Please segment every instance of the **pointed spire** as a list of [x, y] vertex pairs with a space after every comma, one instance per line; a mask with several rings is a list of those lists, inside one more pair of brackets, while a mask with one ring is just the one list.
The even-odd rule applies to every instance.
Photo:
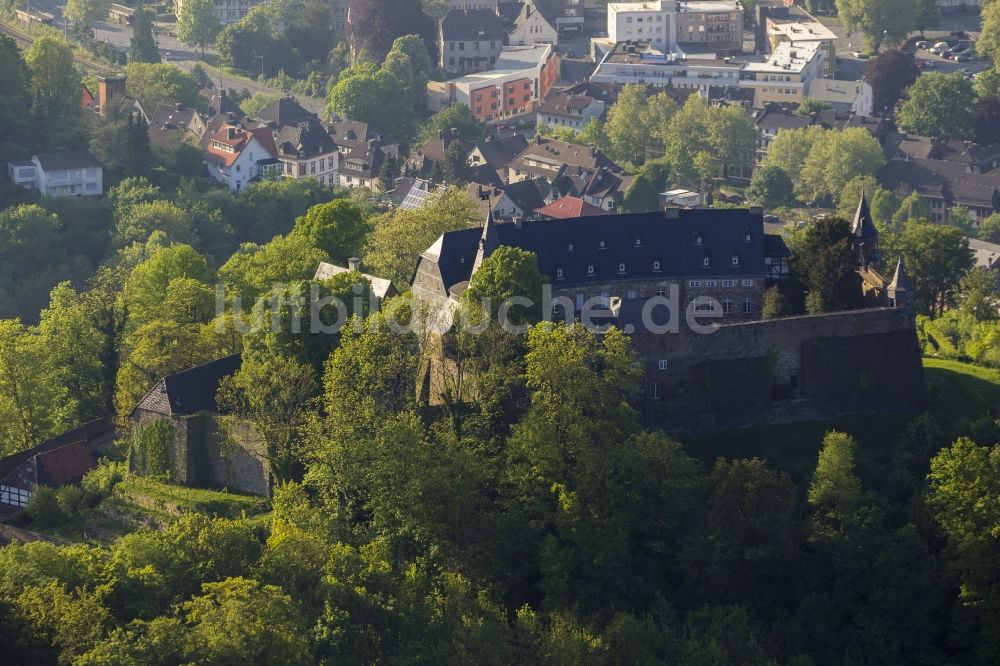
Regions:
[[912, 284], [907, 274], [901, 257], [897, 260], [897, 264], [893, 278], [888, 287], [889, 289], [897, 292], [902, 291], [908, 291], [912, 289]]
[[874, 224], [864, 189], [864, 185], [862, 185], [862, 191], [859, 203], [853, 221], [851, 229], [853, 235], [860, 238], [869, 237], [877, 235], [877, 230]]

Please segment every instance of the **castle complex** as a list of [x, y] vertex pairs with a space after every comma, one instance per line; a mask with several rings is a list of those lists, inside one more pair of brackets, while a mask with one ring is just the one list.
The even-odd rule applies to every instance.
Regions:
[[[926, 409], [927, 396], [916, 332], [913, 288], [900, 261], [891, 280], [882, 277], [877, 231], [863, 195], [851, 227], [867, 307], [860, 310], [762, 320], [763, 291], [788, 279], [790, 253], [780, 236], [765, 234], [761, 210], [698, 209], [498, 224], [489, 218], [483, 228], [445, 233], [421, 256], [412, 283], [413, 294], [439, 314], [436, 321], [448, 323], [479, 265], [502, 245], [533, 252], [557, 302], [552, 319], [574, 318], [586, 322], [588, 309], [631, 336], [643, 372], [642, 395], [636, 399], [647, 426], [681, 434], [698, 434], [730, 428], [827, 418], [857, 413], [916, 413]], [[432, 387], [443, 385], [434, 374], [448, 372], [449, 359], [431, 359], [424, 382]], [[683, 318], [693, 316], [712, 331], [684, 325]]]

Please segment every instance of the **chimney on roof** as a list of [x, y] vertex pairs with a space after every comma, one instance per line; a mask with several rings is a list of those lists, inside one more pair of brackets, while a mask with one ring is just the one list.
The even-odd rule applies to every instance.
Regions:
[[521, 229], [523, 225], [523, 219], [519, 216], [513, 216], [512, 220], [515, 229]]
[[175, 110], [179, 112], [180, 111], [183, 109], [183, 105], [181, 103], [177, 102], [176, 104], [175, 102]]
[[454, 127], [450, 129], [450, 134], [452, 138], [457, 138], [458, 136], [458, 129]]
[[234, 140], [237, 135], [237, 127], [230, 125], [227, 128], [227, 138], [230, 140]]
[[438, 130], [438, 139], [444, 140], [444, 130]]
[[590, 150], [590, 154], [592, 158], [596, 158], [597, 154], [597, 149], [595, 144], [590, 144], [589, 146]]
[[679, 219], [679, 207], [667, 207], [665, 210], [666, 215], [666, 219]]
[[361, 264], [361, 260], [356, 257], [348, 257], [348, 264], [349, 270], [353, 271], [360, 272]]

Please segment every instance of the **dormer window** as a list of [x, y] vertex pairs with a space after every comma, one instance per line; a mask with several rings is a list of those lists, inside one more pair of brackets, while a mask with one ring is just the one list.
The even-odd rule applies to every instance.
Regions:
[[740, 259], [738, 254], [733, 254], [731, 259], [732, 263], [732, 266], [739, 266], [740, 264]]
[[660, 261], [656, 260], [652, 262], [652, 270], [655, 272], [659, 272], [661, 269], [661, 265]]
[[464, 265], [465, 263], [465, 257], [463, 256], [459, 256], [458, 261], [459, 265]]
[[567, 247], [567, 251], [569, 252], [573, 252], [575, 248], [574, 243], [569, 243]]
[[604, 240], [600, 240], [599, 243], [599, 249], [604, 250], [602, 249], [606, 249], [606, 243]]
[[634, 242], [634, 246], [636, 247], [640, 247], [642, 246], [642, 242], [641, 238], [637, 237], [636, 237]]
[[745, 242], [751, 242], [752, 237], [752, 233], [750, 229], [749, 228], [746, 232], [745, 237]]
[[711, 266], [711, 261], [710, 257], [706, 255], [703, 259], [703, 264], [702, 262], [703, 267], [707, 268]]
[[595, 268], [593, 264], [588, 264], [587, 267], [587, 274], [592, 276], [595, 272]]
[[700, 233], [696, 235], [695, 240], [695, 244], [698, 245], [702, 245], [703, 243], [703, 237]]
[[619, 274], [624, 274], [626, 271], [626, 265], [624, 262], [620, 262], [622, 263], [619, 263], [618, 270]]
[[556, 271], [556, 279], [559, 280], [564, 278], [564, 272], [562, 268], [558, 268]]

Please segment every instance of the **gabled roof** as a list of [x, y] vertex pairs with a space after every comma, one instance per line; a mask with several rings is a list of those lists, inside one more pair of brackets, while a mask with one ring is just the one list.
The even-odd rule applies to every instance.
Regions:
[[[525, 220], [519, 224], [503, 223], [493, 225], [497, 244], [521, 248], [536, 254], [540, 271], [559, 286], [612, 281], [666, 279], [703, 275], [744, 277], [759, 276], [765, 273], [765, 238], [762, 213], [742, 209], [692, 209], [643, 213], [609, 215], [555, 220]], [[447, 291], [470, 278], [483, 229], [467, 229], [444, 234], [422, 256], [422, 261], [435, 261]], [[737, 266], [732, 263], [732, 256], [738, 257]], [[710, 260], [708, 268], [703, 264], [706, 257]]]
[[228, 95], [224, 89], [207, 88], [200, 91], [201, 96], [208, 100], [209, 104], [209, 115], [212, 116], [221, 114], [224, 115], [232, 114], [236, 117], [241, 118], [247, 116], [236, 100]]
[[580, 117], [583, 111], [596, 101], [595, 99], [585, 95], [576, 95], [565, 92], [560, 92], [548, 98], [537, 110], [540, 113], [559, 116], [572, 117]]
[[446, 42], [453, 41], [495, 41], [503, 43], [507, 37], [507, 32], [504, 28], [500, 17], [493, 11], [482, 9], [452, 9], [440, 20], [440, 29], [441, 39]]
[[290, 96], [285, 96], [273, 102], [263, 109], [255, 118], [260, 121], [271, 125], [276, 129], [289, 125], [296, 125], [307, 122], [319, 122], [317, 116], [303, 107]]
[[967, 238], [969, 247], [973, 254], [975, 265], [995, 270], [1000, 269], [1000, 244], [992, 243], [972, 238]]
[[100, 162], [88, 150], [74, 150], [70, 151], [39, 153], [36, 156], [43, 171], [52, 171], [87, 168], [101, 168]]
[[96, 461], [86, 441], [81, 440], [35, 455], [36, 469], [36, 483], [53, 487], [57, 487], [80, 480], [86, 472], [96, 467]]
[[489, 139], [477, 143], [475, 147], [482, 155], [485, 161], [492, 169], [497, 170], [506, 166], [520, 154], [528, 145], [527, 139], [522, 134], [514, 134], [508, 137], [495, 139]]
[[498, 189], [504, 192], [514, 203], [520, 209], [528, 214], [540, 207], [544, 206], [544, 201], [534, 181], [530, 180], [521, 181], [502, 186]]
[[[520, 170], [538, 174], [542, 168], [537, 166], [528, 166], [527, 161], [531, 160], [548, 164], [557, 168], [561, 165], [566, 165], [586, 168], [592, 170], [602, 166], [616, 172], [623, 172], [622, 168], [614, 162], [601, 151], [595, 148], [544, 137], [536, 136], [536, 140], [528, 145], [512, 162]], [[555, 170], [544, 170], [549, 174], [554, 174]]]
[[[274, 157], [276, 153], [272, 132], [267, 128], [263, 127], [248, 129], [238, 124], [226, 124], [210, 136], [204, 155], [206, 161], [228, 167], [233, 165], [244, 151], [255, 139], [270, 157]], [[215, 142], [232, 148], [231, 152], [215, 145]]]
[[542, 208], [534, 210], [538, 215], [549, 218], [557, 219], [575, 218], [609, 214], [604, 210], [587, 202], [577, 197], [569, 196], [565, 196]]
[[297, 125], [283, 125], [274, 137], [274, 142], [277, 149], [277, 155], [293, 158], [309, 157], [323, 155], [336, 151], [336, 146], [328, 133], [318, 121], [307, 121]]
[[352, 149], [347, 156], [341, 158], [338, 167], [339, 173], [365, 179], [371, 179], [379, 176], [386, 154], [375, 144], [374, 140], [360, 145]]
[[893, 136], [889, 143], [895, 150], [911, 159], [934, 159], [980, 167], [985, 171], [990, 171], [1000, 164], [1000, 143], [989, 145], [984, 145], [968, 141], [954, 140], [946, 142], [939, 142], [932, 138], [914, 135], [901, 134]]
[[192, 415], [200, 411], [219, 412], [216, 402], [216, 394], [222, 379], [238, 371], [241, 364], [241, 354], [235, 354], [202, 365], [167, 376], [160, 380], [137, 405], [135, 409], [176, 416]]
[[38, 454], [53, 450], [78, 441], [92, 442], [97, 441], [102, 442], [113, 439], [115, 431], [114, 425], [111, 418], [105, 417], [87, 423], [50, 439], [32, 448], [5, 457], [0, 459], [0, 478], [5, 476], [22, 463]]
[[529, 18], [536, 15], [545, 21], [550, 27], [554, 27], [555, 23], [551, 20], [545, 11], [532, 0], [528, 0], [520, 4], [518, 13], [514, 20], [515, 27], [520, 27], [526, 23]]
[[175, 149], [181, 145], [188, 133], [200, 140], [204, 133], [204, 124], [195, 109], [187, 108], [177, 105], [159, 104], [154, 111], [148, 127], [148, 134], [151, 143], [162, 148]]
[[[372, 291], [377, 298], [383, 299], [396, 293], [390, 280], [373, 276], [369, 274], [359, 272], [359, 274], [371, 283]], [[348, 273], [352, 269], [321, 261], [314, 276], [314, 280], [321, 281], [327, 280], [339, 274]]]

